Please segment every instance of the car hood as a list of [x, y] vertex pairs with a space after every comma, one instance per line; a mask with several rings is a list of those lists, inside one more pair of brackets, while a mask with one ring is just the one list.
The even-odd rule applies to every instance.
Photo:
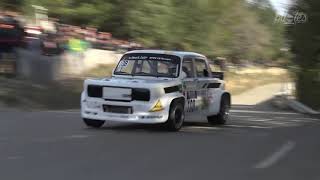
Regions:
[[124, 87], [143, 88], [150, 88], [148, 89], [155, 88], [164, 88], [179, 85], [182, 83], [177, 79], [172, 79], [152, 78], [138, 78], [136, 77], [132, 78], [112, 77], [111, 78], [97, 79], [89, 79], [85, 80], [85, 86], [90, 85], [110, 86], [119, 87]]

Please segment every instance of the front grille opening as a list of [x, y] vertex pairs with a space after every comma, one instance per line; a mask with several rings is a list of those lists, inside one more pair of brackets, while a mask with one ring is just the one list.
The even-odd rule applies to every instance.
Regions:
[[103, 108], [104, 112], [114, 113], [123, 114], [133, 114], [133, 110], [132, 107], [126, 106], [121, 106], [107, 105], [103, 105]]

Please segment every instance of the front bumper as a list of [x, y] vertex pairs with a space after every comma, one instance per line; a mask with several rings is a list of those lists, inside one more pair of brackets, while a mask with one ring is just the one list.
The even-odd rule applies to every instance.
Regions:
[[162, 113], [153, 113], [133, 114], [123, 114], [111, 113], [92, 111], [86, 110], [82, 110], [81, 114], [83, 119], [84, 118], [98, 120], [110, 121], [119, 122], [128, 122], [135, 123], [154, 124], [163, 123], [167, 121], [167, 117], [168, 117], [165, 113], [161, 114]]
[[[116, 102], [107, 102], [98, 100], [94, 101], [90, 100], [96, 104], [97, 105], [93, 108], [88, 106], [88, 101], [82, 101], [81, 104], [81, 114], [82, 118], [97, 120], [99, 120], [119, 122], [142, 123], [147, 124], [154, 124], [163, 123], [167, 121], [169, 114], [169, 108], [165, 108], [164, 110], [157, 112], [151, 112], [147, 111], [155, 104], [153, 103], [148, 104], [142, 103], [137, 103], [139, 102], [134, 103]], [[103, 105], [129, 106], [132, 106], [133, 110], [133, 114], [126, 114], [116, 113], [104, 112], [103, 108]]]

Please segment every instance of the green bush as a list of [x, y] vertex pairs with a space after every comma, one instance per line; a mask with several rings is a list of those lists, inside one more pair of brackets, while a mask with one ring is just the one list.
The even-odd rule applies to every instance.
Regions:
[[306, 71], [298, 72], [297, 75], [297, 85], [296, 83], [297, 96], [298, 100], [307, 105], [315, 109], [320, 109], [320, 79], [319, 74], [320, 70], [308, 70]]

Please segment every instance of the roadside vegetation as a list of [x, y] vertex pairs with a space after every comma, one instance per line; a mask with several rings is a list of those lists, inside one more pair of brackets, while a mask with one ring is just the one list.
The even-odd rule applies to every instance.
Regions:
[[290, 42], [292, 52], [294, 55], [292, 59], [297, 68], [293, 71], [296, 78], [296, 91], [297, 99], [303, 103], [315, 109], [320, 109], [320, 43], [320, 16], [319, 12], [320, 8], [320, 0], [297, 0], [293, 5], [290, 10], [293, 14], [298, 12], [307, 15], [307, 22], [295, 24], [287, 27], [288, 35]]
[[96, 0], [92, 1], [84, 0], [60, 0], [56, 1], [46, 0], [2, 0], [0, 3], [0, 8], [18, 10], [28, 18], [34, 18], [34, 9], [31, 5], [39, 5], [47, 8], [49, 17], [56, 18], [61, 23], [85, 27], [95, 27], [100, 31], [110, 32], [116, 38], [140, 43], [146, 48], [158, 48], [156, 49], [195, 51], [206, 55], [209, 57], [224, 57], [231, 61], [247, 60], [251, 61], [268, 62], [277, 61], [281, 59], [286, 58], [288, 54], [280, 50], [287, 44], [284, 38], [285, 26], [281, 23], [274, 23], [277, 16], [276, 12], [268, 0], [187, 0], [182, 1], [172, 0], [136, 0], [132, 1], [120, 0]]
[[71, 109], [80, 107], [80, 93], [82, 89], [82, 80], [68, 80], [56, 82], [53, 82], [49, 84], [36, 84], [25, 79], [16, 79], [0, 78], [0, 87], [1, 85], [0, 94], [1, 104], [7, 108], [12, 107], [27, 110], [32, 110], [59, 109]]
[[[112, 32], [113, 37], [140, 43], [146, 48], [194, 51], [204, 54], [213, 59], [221, 57], [229, 63], [241, 64], [247, 62], [262, 64], [278, 64], [286, 61], [287, 66], [295, 66], [294, 71], [297, 99], [302, 102], [316, 109], [320, 109], [320, 92], [319, 33], [319, 14], [320, 0], [297, 0], [292, 2], [291, 8], [285, 17], [279, 17], [269, 0], [186, 0], [182, 1], [170, 0], [137, 0], [133, 1], [117, 0], [97, 0], [93, 1], [81, 0], [60, 0], [56, 1], [46, 0], [1, 0], [0, 5], [0, 10], [7, 10], [18, 11], [27, 18], [34, 18], [34, 10], [31, 5], [39, 5], [47, 8], [49, 17], [58, 19], [62, 23], [84, 27], [95, 27], [100, 31]], [[246, 74], [240, 75], [233, 72], [227, 72], [226, 76], [230, 90], [236, 94], [266, 82], [282, 82], [285, 75]], [[295, 16], [294, 20], [301, 20], [295, 13], [302, 13], [307, 15], [307, 21], [303, 23], [294, 23], [286, 26], [283, 22], [277, 22], [276, 20]], [[106, 67], [87, 72], [89, 76], [109, 75]]]
[[[8, 107], [13, 107], [28, 110], [41, 110], [78, 109], [80, 106], [80, 96], [83, 86], [83, 79], [74, 79], [62, 80], [45, 84], [36, 84], [25, 79], [16, 79], [0, 78], [0, 98], [2, 104]], [[247, 90], [263, 85], [273, 83], [278, 83], [291, 82], [289, 74], [285, 69], [275, 68], [259, 68], [245, 68], [241, 70], [233, 70], [225, 73], [226, 87], [233, 95], [241, 94]], [[85, 73], [83, 78], [90, 77], [95, 78], [99, 78], [111, 76], [111, 73], [114, 66], [108, 65], [102, 65]]]

